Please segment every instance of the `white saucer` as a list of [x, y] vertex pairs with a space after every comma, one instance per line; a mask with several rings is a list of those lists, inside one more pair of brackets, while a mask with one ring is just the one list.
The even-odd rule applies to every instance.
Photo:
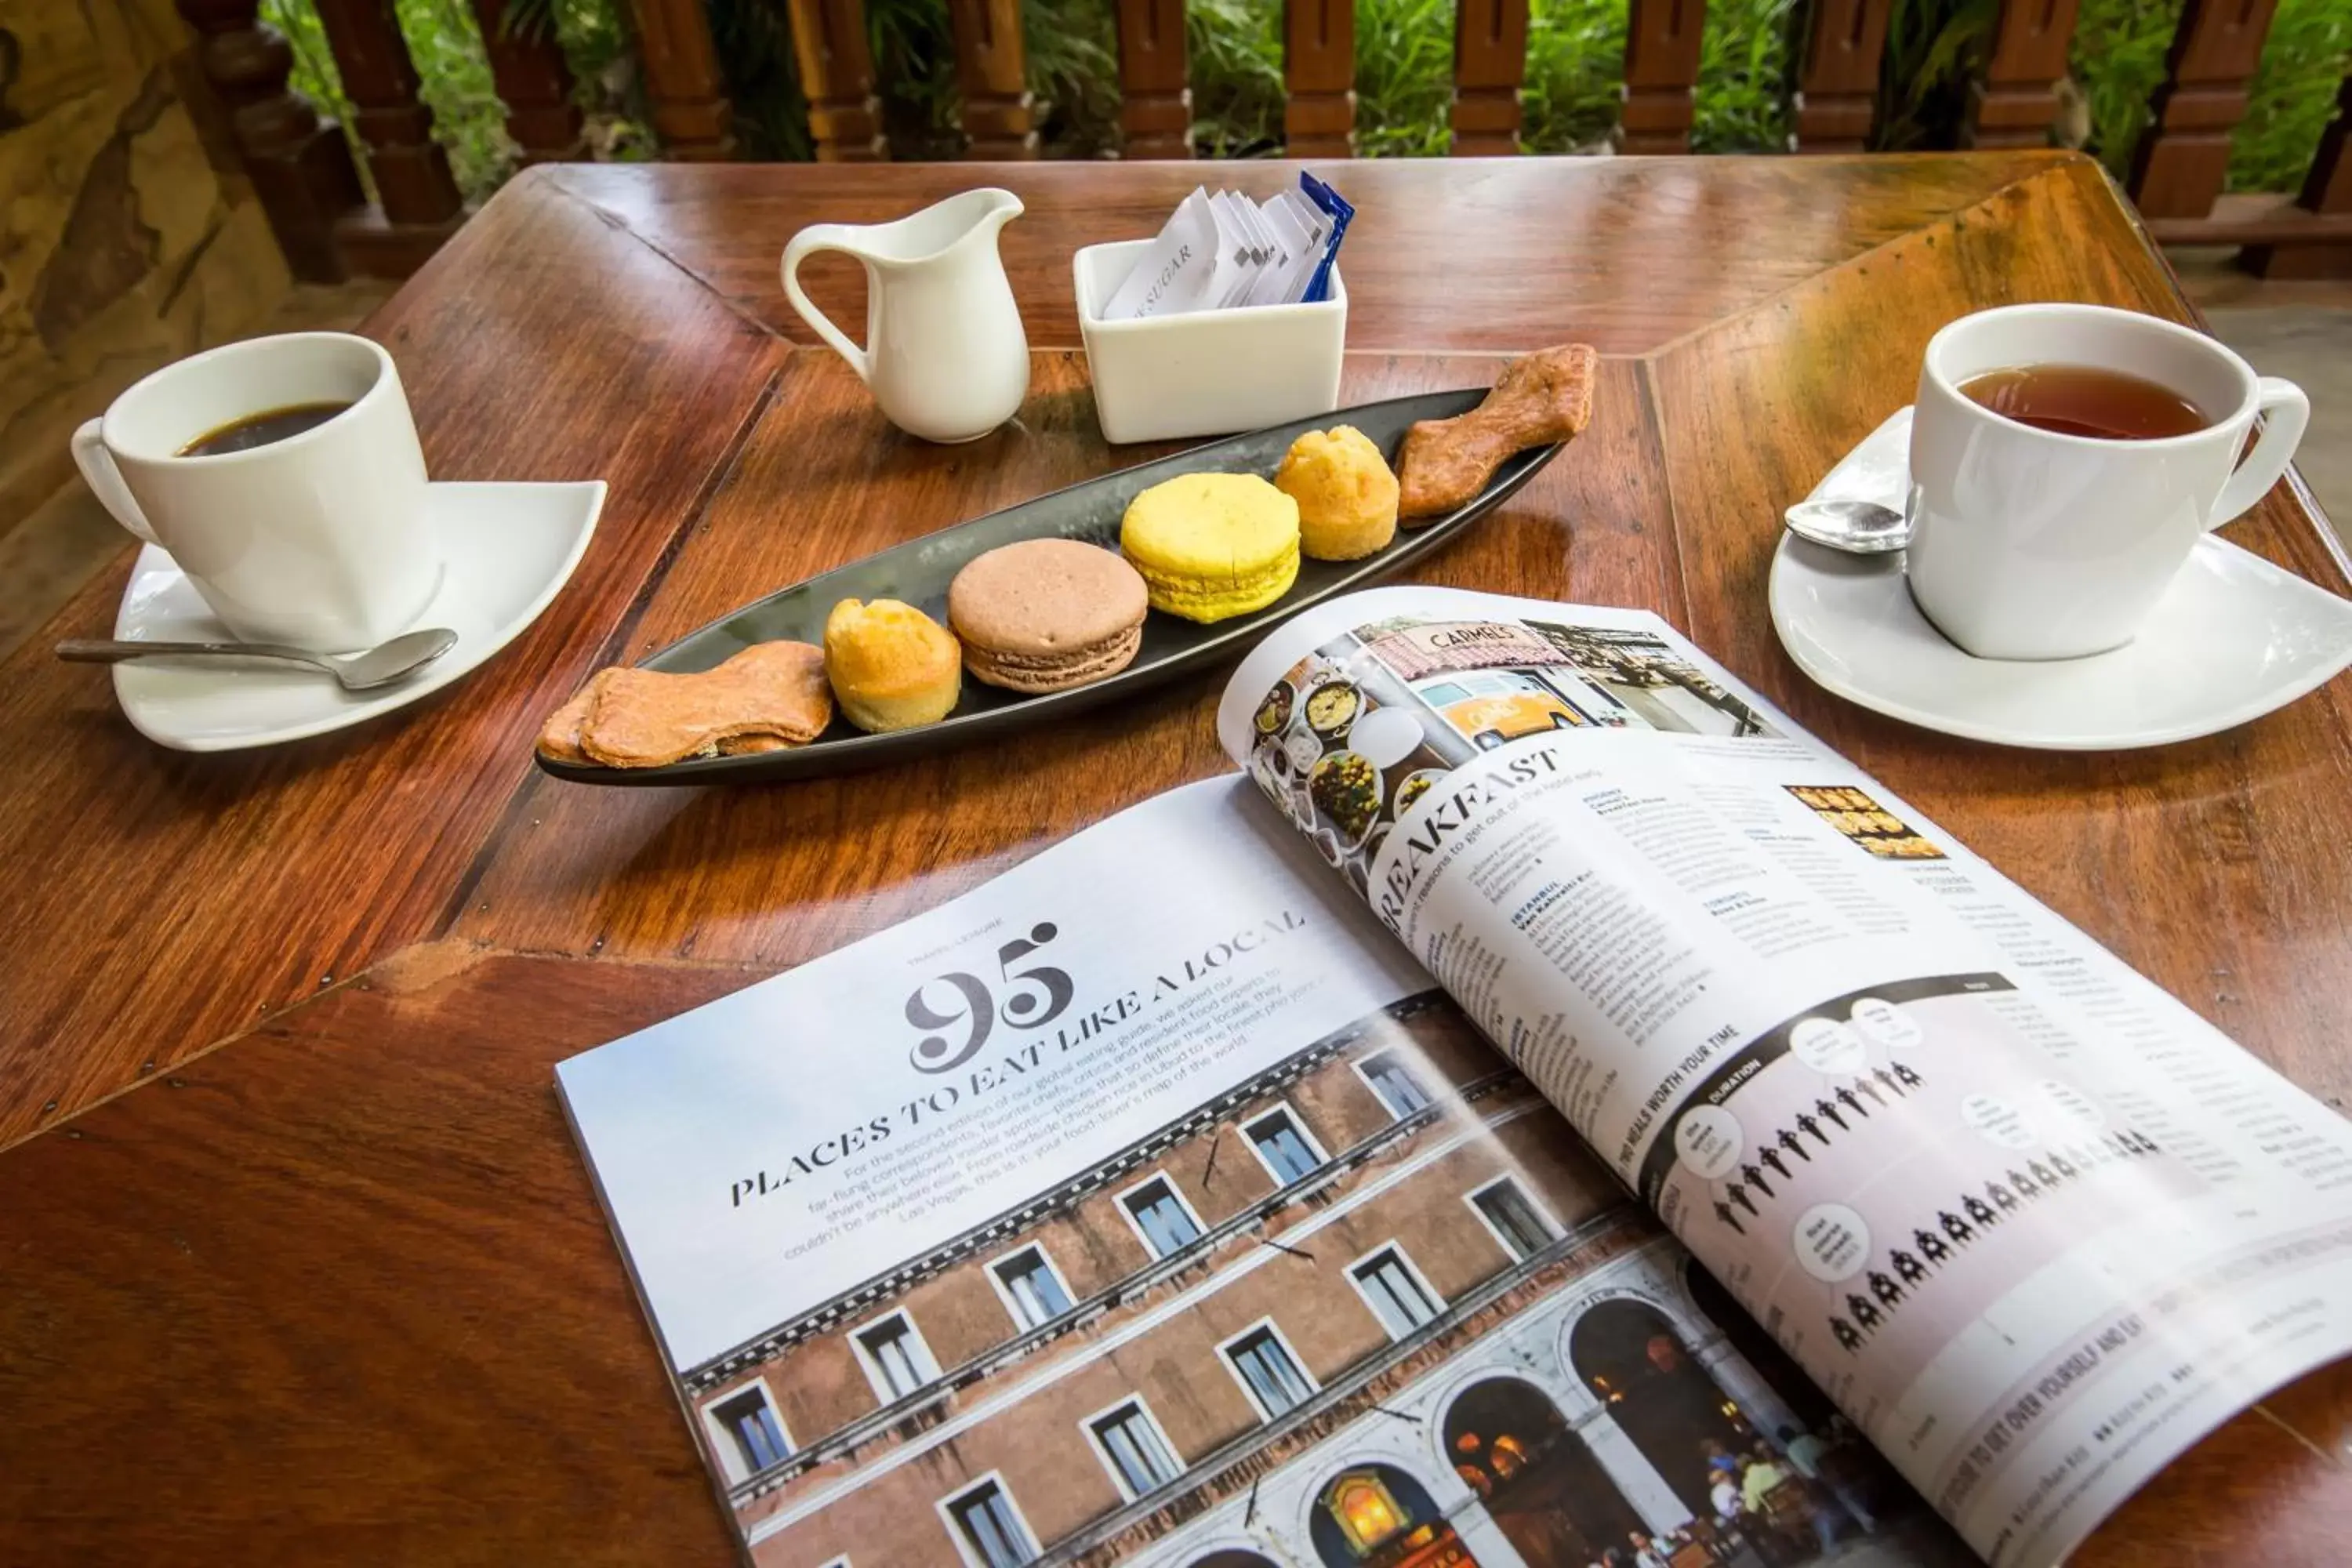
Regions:
[[[2352, 664], [2352, 604], [2210, 533], [2205, 536], [2133, 642], [2110, 652], [2081, 658], [2035, 662], [1976, 659], [1948, 642], [1916, 610], [1906, 584], [1901, 553], [1865, 558], [1832, 551], [1783, 533], [1769, 577], [1770, 614], [1782, 645], [1804, 674], [1840, 697], [1883, 714], [1957, 736], [2013, 746], [2056, 750], [2118, 750], [2179, 742], [2231, 729], [2300, 698]], [[1911, 411], [1907, 406], [1887, 420], [1817, 486], [1810, 500], [1863, 499], [1902, 509], [1908, 490], [1907, 453]]]
[[[433, 483], [428, 488], [431, 521], [447, 565], [442, 588], [416, 625], [455, 629], [459, 641], [442, 658], [408, 681], [376, 692], [349, 693], [326, 673], [266, 661], [145, 659], [113, 667], [116, 697], [139, 732], [166, 747], [191, 752], [215, 752], [274, 744], [330, 732], [414, 702], [461, 679], [500, 649], [538, 616], [571, 575], [587, 545], [604, 500], [606, 485], [595, 480], [562, 483]], [[151, 544], [140, 552], [118, 616], [114, 637], [128, 640], [234, 641], [166, 552]]]

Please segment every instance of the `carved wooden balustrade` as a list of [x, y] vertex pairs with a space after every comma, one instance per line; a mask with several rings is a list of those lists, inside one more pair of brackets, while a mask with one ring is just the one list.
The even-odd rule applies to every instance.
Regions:
[[[379, 198], [365, 204], [343, 138], [287, 88], [290, 51], [256, 16], [257, 0], [175, 0], [200, 37], [199, 61], [231, 111], [239, 147], [297, 274], [318, 279], [412, 271], [466, 216], [389, 0], [317, 0]], [[2246, 266], [2271, 277], [2352, 275], [2352, 167], [2346, 156], [2352, 80], [2300, 194], [2293, 198], [2222, 197], [2231, 132], [2240, 121], [2277, 0], [2188, 0], [2126, 186], [2159, 241], [2242, 246]], [[1861, 152], [1870, 144], [1892, 0], [1811, 0], [1792, 108], [1792, 152]], [[731, 111], [701, 0], [629, 0], [651, 119], [668, 158], [708, 161], [734, 155]], [[2077, 0], [2001, 0], [1983, 77], [1972, 86], [1963, 134], [1972, 146], [2025, 146], [2048, 141], [2076, 18]], [[787, 9], [815, 156], [826, 162], [887, 157], [863, 0], [775, 0]], [[1019, 0], [947, 0], [967, 158], [1002, 160], [1036, 157], [1038, 112], [1029, 91]], [[1706, 0], [1632, 0], [1617, 147], [1626, 154], [1688, 152]], [[1353, 0], [1284, 0], [1285, 142], [1292, 157], [1346, 158], [1354, 151]], [[1457, 0], [1451, 148], [1457, 156], [1517, 153], [1528, 27], [1528, 0]], [[1124, 155], [1135, 159], [1192, 156], [1184, 0], [1116, 0]], [[569, 73], [551, 37], [526, 35], [504, 26], [508, 0], [473, 0], [511, 133], [528, 163], [580, 158], [584, 149]]]

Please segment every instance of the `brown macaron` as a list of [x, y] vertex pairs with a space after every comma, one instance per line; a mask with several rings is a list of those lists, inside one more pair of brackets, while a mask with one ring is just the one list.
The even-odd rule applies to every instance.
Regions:
[[1139, 650], [1149, 598], [1143, 579], [1123, 558], [1108, 549], [1069, 539], [1039, 539], [1006, 545], [976, 557], [960, 571], [950, 586], [947, 606], [950, 626], [962, 643], [965, 668], [977, 681], [1033, 695], [1090, 684], [1125, 668]]

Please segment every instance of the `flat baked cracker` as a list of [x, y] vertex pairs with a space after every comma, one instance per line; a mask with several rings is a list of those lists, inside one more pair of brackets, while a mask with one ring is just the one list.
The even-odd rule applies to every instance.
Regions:
[[819, 735], [831, 721], [832, 705], [822, 650], [809, 644], [780, 641], [749, 647], [710, 670], [683, 675], [622, 668], [601, 671], [578, 695], [551, 716], [539, 743], [549, 756], [622, 767], [660, 766], [698, 755], [733, 754], [804, 743]]

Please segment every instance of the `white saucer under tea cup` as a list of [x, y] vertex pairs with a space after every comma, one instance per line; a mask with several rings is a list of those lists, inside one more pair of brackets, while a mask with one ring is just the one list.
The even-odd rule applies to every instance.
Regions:
[[[1906, 553], [1857, 557], [1782, 534], [1769, 574], [1769, 612], [1782, 645], [1803, 673], [1835, 694], [1883, 714], [1942, 732], [1998, 743], [2052, 750], [2118, 750], [2172, 742], [2224, 731], [2283, 707], [2352, 665], [2352, 604], [2210, 532], [2201, 536], [2131, 641], [2105, 652], [2057, 661], [1975, 658], [1945, 638], [1916, 608], [1906, 580]], [[1912, 409], [1905, 407], [1881, 425], [1818, 484], [1807, 500], [1864, 500], [1900, 508], [1907, 495]]]
[[[468, 675], [535, 622], [568, 579], [587, 548], [605, 496], [603, 480], [556, 483], [432, 482], [424, 487], [424, 515], [429, 537], [449, 568], [422, 614], [423, 624], [452, 628], [459, 640], [436, 661], [398, 686], [353, 693], [308, 669], [260, 661], [150, 658], [113, 666], [116, 698], [133, 728], [160, 745], [188, 752], [221, 752], [286, 742], [346, 728], [422, 700]], [[236, 641], [171, 554], [151, 543], [135, 561], [112, 635], [129, 641]]]

